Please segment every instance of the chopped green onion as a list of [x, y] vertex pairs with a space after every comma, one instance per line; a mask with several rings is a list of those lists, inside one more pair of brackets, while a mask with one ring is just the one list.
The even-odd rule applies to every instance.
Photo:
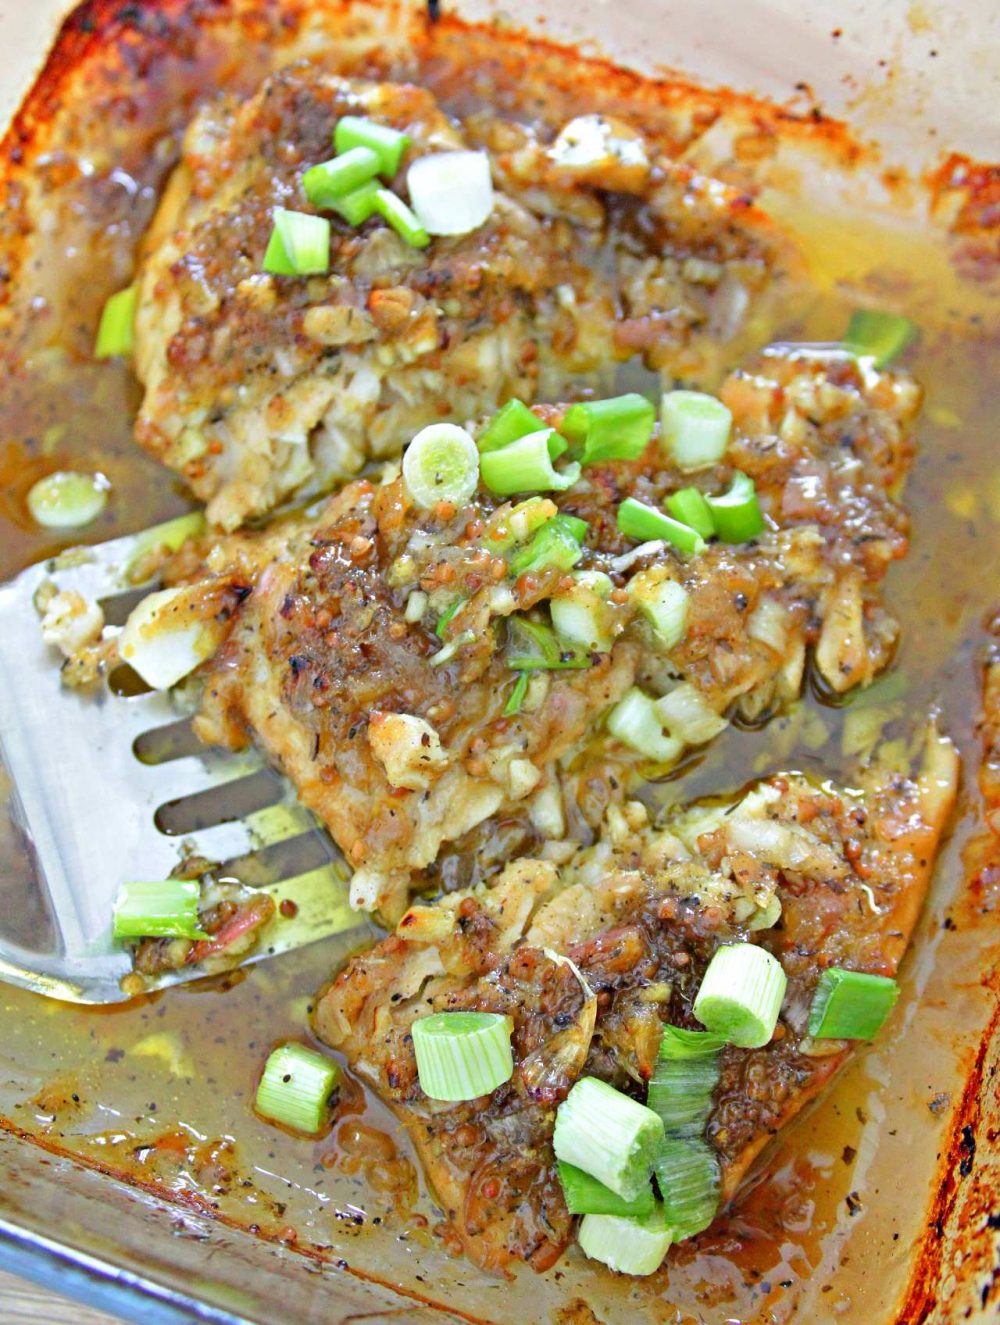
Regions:
[[655, 705], [658, 717], [669, 732], [687, 745], [702, 745], [713, 739], [728, 725], [728, 720], [718, 714], [700, 690], [689, 682], [682, 682], [657, 700]]
[[669, 1061], [707, 1057], [720, 1051], [727, 1042], [724, 1036], [708, 1031], [702, 1031], [678, 1027], [671, 1024], [664, 1024], [658, 1058]]
[[509, 565], [510, 573], [516, 578], [525, 573], [538, 572], [552, 567], [568, 571], [584, 556], [581, 541], [587, 530], [587, 523], [574, 517], [559, 514], [548, 521], [534, 534], [530, 543], [520, 549], [511, 559]]
[[130, 355], [133, 344], [133, 328], [137, 304], [138, 289], [133, 285], [110, 296], [103, 307], [95, 345], [95, 357], [99, 359]]
[[629, 582], [627, 590], [630, 599], [644, 615], [663, 649], [668, 651], [680, 644], [686, 635], [689, 609], [689, 593], [682, 585], [670, 579], [656, 580], [641, 572]]
[[582, 1219], [578, 1234], [579, 1245], [586, 1255], [621, 1273], [639, 1276], [651, 1275], [660, 1267], [673, 1239], [663, 1207], [657, 1207], [652, 1214], [643, 1219], [627, 1219], [612, 1215], [588, 1214]]
[[664, 393], [661, 403], [661, 425], [663, 445], [681, 470], [689, 471], [710, 467], [722, 459], [728, 445], [732, 423], [732, 414], [721, 401], [707, 394], [685, 390]]
[[43, 527], [57, 529], [77, 528], [91, 523], [101, 514], [107, 503], [110, 485], [102, 474], [89, 474], [73, 471], [57, 471], [38, 480], [30, 489], [26, 499], [29, 512], [36, 523]]
[[876, 368], [883, 368], [904, 351], [917, 335], [918, 328], [911, 320], [902, 316], [875, 310], [856, 310], [851, 317], [844, 341], [845, 346], [856, 355], [872, 357]]
[[572, 463], [561, 474], [553, 468], [549, 445], [550, 438], [557, 437], [553, 429], [540, 429], [497, 450], [491, 450], [481, 456], [481, 470], [484, 483], [494, 493], [501, 496], [510, 496], [521, 492], [562, 491], [572, 486], [579, 478], [580, 466]]
[[508, 1017], [492, 1013], [459, 1011], [437, 1013], [415, 1019], [411, 1029], [421, 1089], [428, 1098], [447, 1101], [469, 1101], [489, 1094], [512, 1077], [511, 1022]]
[[510, 549], [513, 545], [523, 542], [558, 512], [557, 506], [549, 499], [535, 496], [520, 502], [503, 515], [495, 514], [490, 523], [490, 532], [483, 540], [486, 547], [494, 553], [501, 553]]
[[327, 205], [353, 226], [359, 226], [372, 217], [377, 209], [377, 197], [382, 187], [377, 180], [370, 180], [351, 192], [330, 200]]
[[326, 273], [329, 269], [331, 226], [327, 218], [277, 207], [274, 213], [274, 224], [263, 262], [263, 270], [271, 275], [300, 276]]
[[363, 117], [344, 116], [337, 123], [334, 134], [334, 145], [338, 153], [346, 153], [355, 147], [365, 147], [374, 152], [379, 159], [379, 173], [390, 179], [397, 173], [404, 153], [410, 141], [406, 134]]
[[809, 1035], [815, 1038], [829, 1038], [871, 1040], [884, 1024], [898, 997], [900, 987], [892, 978], [837, 968], [828, 968], [822, 972], [811, 1005], [808, 1027]]
[[671, 1057], [662, 1047], [649, 1084], [647, 1103], [662, 1119], [667, 1134], [702, 1135], [711, 1106], [713, 1094], [719, 1082], [718, 1046], [711, 1053], [688, 1057]]
[[753, 480], [738, 470], [734, 475], [729, 491], [722, 496], [705, 498], [713, 516], [717, 534], [722, 541], [731, 544], [747, 542], [757, 537], [764, 529], [764, 522], [756, 494]]
[[511, 616], [506, 621], [507, 635], [506, 664], [511, 670], [526, 671], [579, 669], [589, 667], [591, 662], [589, 655], [564, 647], [549, 627], [520, 616]]
[[655, 1200], [651, 1185], [647, 1185], [633, 1201], [626, 1201], [582, 1169], [563, 1161], [558, 1161], [557, 1168], [567, 1208], [573, 1215], [596, 1214], [614, 1215], [627, 1218], [644, 1217], [652, 1213], [655, 1207]]
[[715, 1151], [701, 1138], [666, 1137], [654, 1162], [654, 1170], [664, 1205], [664, 1212], [676, 1243], [703, 1231], [711, 1223], [718, 1210], [721, 1185], [720, 1165]]
[[254, 1109], [263, 1117], [307, 1134], [318, 1134], [328, 1121], [331, 1096], [339, 1084], [341, 1072], [336, 1062], [300, 1043], [289, 1042], [273, 1050], [267, 1061], [256, 1092]]
[[679, 551], [689, 554], [702, 553], [706, 547], [704, 540], [697, 531], [662, 512], [634, 498], [628, 497], [619, 506], [617, 514], [617, 524], [620, 531], [627, 536], [641, 542], [652, 540], [666, 540]]
[[611, 612], [607, 602], [613, 586], [610, 578], [601, 572], [585, 571], [575, 575], [573, 588], [568, 592], [555, 595], [550, 602], [551, 617], [558, 636], [569, 643], [580, 646], [590, 651], [609, 652], [613, 642]]
[[407, 188], [412, 206], [429, 233], [444, 236], [462, 235], [472, 232], [487, 221], [494, 208], [494, 197], [489, 156], [483, 151], [458, 150], [431, 154], [413, 162], [407, 171]]
[[429, 660], [431, 666], [436, 667], [441, 666], [450, 661], [468, 644], [473, 643], [476, 638], [475, 632], [471, 630], [466, 630], [449, 641], [435, 654]]
[[574, 404], [565, 412], [560, 431], [573, 442], [583, 447], [581, 461], [583, 465], [615, 460], [633, 460], [642, 455], [651, 437], [655, 423], [655, 406], [639, 393], [629, 393], [615, 398]]
[[635, 1200], [648, 1184], [653, 1160], [664, 1135], [663, 1123], [657, 1114], [597, 1078], [583, 1077], [577, 1081], [557, 1111], [552, 1145], [557, 1158], [583, 1169], [625, 1200]]
[[705, 539], [715, 535], [715, 525], [711, 510], [703, 493], [696, 487], [690, 485], [668, 496], [666, 503], [667, 508], [671, 515], [682, 523], [691, 527]]
[[453, 424], [432, 424], [418, 432], [404, 452], [402, 470], [405, 485], [416, 504], [429, 510], [442, 501], [464, 506], [475, 493], [479, 479], [479, 455], [472, 437], [465, 429]]
[[658, 763], [673, 763], [683, 751], [683, 744], [665, 733], [655, 711], [653, 699], [638, 687], [633, 687], [616, 705], [608, 716], [607, 725], [612, 735], [623, 744], [645, 757]]
[[435, 633], [439, 639], [444, 640], [448, 625], [462, 607], [467, 600], [463, 597], [459, 597], [439, 616], [435, 628]]
[[133, 882], [122, 885], [114, 908], [113, 935], [116, 940], [168, 937], [202, 940], [210, 937], [201, 927], [199, 912], [201, 889], [198, 881], [175, 879], [153, 882]]
[[514, 716], [520, 712], [529, 683], [529, 672], [525, 670], [520, 672], [503, 711], [505, 717]]
[[541, 420], [519, 399], [513, 398], [504, 405], [488, 424], [478, 439], [477, 444], [481, 453], [500, 449], [521, 438], [537, 432], [542, 425]]
[[370, 148], [358, 146], [339, 156], [310, 168], [302, 175], [302, 185], [308, 201], [317, 208], [326, 208], [343, 196], [351, 193], [375, 177], [379, 170], [379, 157]]
[[760, 1047], [771, 1041], [784, 996], [787, 982], [784, 970], [776, 958], [763, 947], [747, 942], [720, 947], [712, 957], [693, 1005], [693, 1015], [710, 1030], [725, 1036], [733, 1044], [746, 1048]]
[[426, 248], [430, 242], [430, 237], [414, 212], [397, 195], [387, 188], [379, 188], [374, 195], [374, 209], [407, 243], [416, 248]]

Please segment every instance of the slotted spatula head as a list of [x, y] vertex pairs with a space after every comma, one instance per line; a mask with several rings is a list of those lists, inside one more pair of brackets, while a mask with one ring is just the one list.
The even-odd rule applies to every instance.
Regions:
[[[139, 597], [156, 585], [135, 586], [125, 573], [150, 541], [149, 533], [75, 551], [31, 568], [0, 589], [0, 756], [10, 787], [0, 786], [0, 804], [9, 795], [11, 824], [0, 825], [0, 835], [13, 834], [13, 850], [30, 860], [32, 896], [9, 899], [0, 909], [0, 978], [63, 1000], [87, 1003], [122, 1002], [121, 979], [132, 969], [128, 953], [111, 940], [112, 907], [124, 881], [163, 879], [192, 853], [220, 864], [218, 874], [268, 891], [278, 905], [249, 962], [338, 934], [345, 952], [361, 944], [372, 927], [347, 904], [347, 867], [315, 819], [296, 801], [289, 785], [254, 754], [233, 755], [201, 747], [169, 693], [132, 693], [117, 683], [114, 671], [92, 692], [64, 688], [58, 651], [43, 641], [34, 597], [45, 581], [101, 603], [107, 623], [120, 626]], [[146, 982], [156, 988], [205, 975], [196, 965]]]

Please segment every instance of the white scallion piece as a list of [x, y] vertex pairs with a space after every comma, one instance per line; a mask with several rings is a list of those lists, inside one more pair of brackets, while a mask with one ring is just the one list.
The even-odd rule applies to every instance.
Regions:
[[471, 1011], [436, 1013], [415, 1019], [411, 1030], [421, 1090], [431, 1099], [447, 1101], [468, 1101], [489, 1094], [513, 1075], [510, 1019], [499, 1014]]
[[728, 720], [716, 713], [702, 693], [689, 682], [683, 682], [654, 702], [658, 717], [673, 736], [689, 745], [701, 745], [713, 739], [728, 725]]
[[657, 1114], [597, 1078], [585, 1077], [577, 1081], [557, 1112], [552, 1144], [557, 1158], [584, 1170], [626, 1201], [635, 1200], [649, 1182], [653, 1162], [664, 1137], [663, 1122]]
[[479, 481], [479, 453], [473, 438], [465, 429], [453, 424], [434, 424], [426, 427], [416, 434], [404, 453], [402, 468], [404, 483], [416, 503], [426, 509], [432, 509], [438, 502], [445, 501], [461, 506], [467, 503], [475, 492]]
[[659, 1268], [673, 1240], [663, 1207], [658, 1205], [653, 1213], [641, 1219], [623, 1217], [614, 1215], [588, 1214], [582, 1219], [578, 1234], [579, 1245], [588, 1257], [599, 1261], [618, 1273], [640, 1276], [650, 1275]]
[[721, 946], [712, 957], [693, 1005], [693, 1015], [710, 1030], [726, 1037], [729, 1042], [743, 1048], [761, 1047], [771, 1041], [787, 986], [785, 973], [779, 961], [765, 949], [751, 942]]
[[91, 523], [99, 516], [106, 506], [111, 485], [103, 474], [89, 474], [73, 471], [57, 471], [38, 480], [29, 491], [27, 501], [29, 512], [37, 524], [46, 528], [65, 529], [81, 527]]
[[488, 155], [484, 152], [470, 151], [451, 151], [425, 156], [413, 162], [407, 171], [407, 185], [412, 207], [429, 234], [442, 236], [467, 234], [484, 224], [493, 210], [494, 198]]
[[684, 748], [683, 742], [667, 734], [657, 713], [653, 698], [638, 687], [633, 687], [612, 710], [607, 721], [608, 730], [620, 741], [634, 751], [658, 763], [672, 763], [678, 759]]
[[709, 467], [719, 462], [725, 454], [729, 441], [732, 424], [732, 413], [721, 401], [707, 394], [685, 390], [677, 390], [663, 394], [661, 405], [661, 436], [663, 445], [680, 469], [687, 472]]

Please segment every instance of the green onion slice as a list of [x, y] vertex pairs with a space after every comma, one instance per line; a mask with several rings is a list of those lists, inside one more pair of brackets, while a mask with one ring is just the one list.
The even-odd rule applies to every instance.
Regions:
[[580, 1168], [627, 1201], [636, 1200], [648, 1184], [653, 1161], [664, 1135], [663, 1123], [657, 1114], [597, 1078], [584, 1077], [577, 1081], [557, 1111], [553, 1140], [556, 1157]]
[[684, 587], [675, 581], [668, 579], [652, 582], [641, 573], [629, 582], [627, 591], [631, 600], [645, 616], [663, 649], [669, 651], [681, 643], [685, 637], [687, 630], [690, 595]]
[[512, 616], [506, 619], [507, 636], [506, 661], [508, 668], [517, 671], [558, 670], [582, 669], [592, 665], [589, 655], [567, 647], [558, 639], [549, 627], [522, 616]]
[[411, 1030], [421, 1089], [428, 1098], [447, 1101], [469, 1101], [489, 1094], [513, 1075], [510, 1018], [492, 1013], [459, 1011], [437, 1013], [414, 1020]]
[[308, 201], [317, 208], [326, 208], [345, 195], [349, 194], [373, 179], [379, 172], [379, 157], [372, 149], [359, 145], [339, 156], [310, 168], [302, 175], [302, 185]]
[[489, 525], [489, 531], [482, 541], [491, 552], [501, 553], [526, 540], [539, 528], [558, 513], [558, 508], [550, 499], [535, 496], [519, 503], [507, 510], [494, 513]]
[[548, 521], [536, 532], [529, 543], [514, 554], [509, 563], [510, 572], [515, 578], [526, 573], [539, 571], [552, 567], [564, 570], [571, 570], [583, 555], [582, 540], [587, 530], [586, 522], [572, 516], [559, 514]]
[[733, 544], [746, 542], [758, 537], [765, 527], [752, 479], [738, 470], [734, 475], [729, 491], [722, 496], [705, 498], [713, 516], [717, 534], [723, 542]]
[[357, 147], [369, 148], [377, 156], [379, 164], [378, 173], [390, 179], [397, 173], [404, 153], [410, 141], [406, 134], [366, 118], [348, 115], [343, 117], [337, 122], [334, 133], [334, 144], [338, 154], [346, 153]]
[[695, 529], [636, 499], [629, 497], [618, 507], [617, 522], [619, 530], [628, 537], [640, 542], [655, 540], [665, 540], [679, 551], [688, 554], [702, 553], [706, 546], [703, 538]]
[[700, 1138], [666, 1137], [654, 1161], [654, 1171], [664, 1205], [664, 1212], [676, 1243], [703, 1231], [711, 1223], [718, 1210], [721, 1185], [721, 1174], [718, 1158], [713, 1148]]
[[430, 234], [446, 236], [467, 234], [483, 225], [488, 219], [494, 207], [494, 196], [489, 155], [481, 151], [459, 150], [429, 154], [413, 162], [407, 172], [407, 188], [411, 204]]
[[476, 639], [476, 634], [471, 630], [466, 630], [446, 642], [440, 650], [429, 659], [430, 665], [434, 667], [439, 667], [450, 661], [467, 645], [473, 643]]
[[673, 1239], [664, 1209], [658, 1206], [652, 1214], [640, 1220], [623, 1218], [614, 1215], [588, 1214], [582, 1219], [578, 1234], [579, 1245], [587, 1256], [600, 1262], [617, 1272], [638, 1276], [649, 1276], [659, 1268]]
[[712, 537], [716, 531], [711, 509], [704, 495], [697, 487], [688, 486], [668, 496], [666, 503], [667, 509], [674, 518], [692, 528], [705, 539]]
[[570, 1213], [575, 1215], [592, 1214], [604, 1214], [625, 1217], [645, 1217], [652, 1213], [656, 1204], [651, 1185], [647, 1185], [633, 1201], [626, 1201], [583, 1170], [563, 1161], [558, 1161], [557, 1169], [567, 1207]]
[[723, 1048], [727, 1042], [725, 1037], [708, 1031], [702, 1031], [678, 1027], [670, 1024], [664, 1024], [659, 1053], [661, 1059], [670, 1061], [694, 1058], [703, 1058], [715, 1054]]
[[273, 275], [301, 276], [327, 273], [329, 269], [331, 226], [327, 218], [277, 207], [274, 213], [273, 228], [263, 262], [264, 271]]
[[130, 355], [133, 345], [133, 328], [137, 304], [138, 291], [134, 285], [109, 296], [102, 311], [95, 346], [95, 357], [99, 359]]
[[809, 1035], [815, 1038], [827, 1038], [871, 1040], [884, 1024], [898, 997], [899, 989], [897, 982], [892, 978], [833, 967], [823, 971], [816, 988], [810, 1010], [808, 1026]]
[[844, 341], [846, 348], [857, 355], [871, 357], [876, 368], [882, 369], [901, 354], [916, 337], [919, 328], [909, 319], [899, 315], [873, 310], [856, 310], [851, 317]]
[[525, 670], [518, 675], [514, 686], [503, 711], [504, 716], [509, 717], [517, 715], [521, 709], [528, 686], [530, 677], [529, 671]]
[[201, 927], [199, 912], [201, 889], [198, 881], [175, 879], [152, 882], [131, 882], [122, 886], [114, 907], [113, 932], [115, 940], [124, 941], [146, 938], [172, 937], [200, 940], [210, 937]]
[[581, 463], [585, 465], [615, 460], [633, 460], [642, 455], [651, 437], [655, 423], [655, 406], [639, 393], [629, 393], [615, 398], [574, 404], [566, 411], [560, 430], [569, 440], [582, 447]]
[[423, 429], [412, 439], [403, 456], [402, 472], [405, 485], [416, 504], [429, 510], [443, 500], [458, 506], [466, 505], [475, 492], [479, 482], [479, 455], [472, 437], [465, 429], [453, 424], [432, 424]]
[[377, 197], [382, 187], [377, 180], [370, 180], [351, 192], [329, 200], [327, 205], [353, 226], [359, 226], [372, 217], [377, 209]]
[[496, 450], [489, 451], [481, 456], [481, 469], [484, 483], [495, 495], [508, 496], [524, 492], [561, 491], [570, 488], [579, 478], [580, 465], [572, 464], [560, 473], [553, 468], [549, 442], [559, 437], [553, 429], [540, 429]]
[[321, 1132], [328, 1121], [331, 1097], [340, 1082], [341, 1072], [336, 1062], [300, 1043], [290, 1041], [272, 1051], [265, 1066], [255, 1097], [255, 1109], [259, 1115], [303, 1133], [314, 1134]]
[[662, 1047], [649, 1084], [647, 1100], [648, 1106], [661, 1117], [667, 1134], [702, 1135], [711, 1107], [713, 1094], [719, 1082], [718, 1050], [692, 1057], [674, 1058], [664, 1054]]
[[597, 571], [576, 572], [573, 588], [569, 592], [557, 594], [550, 601], [550, 609], [553, 625], [560, 639], [593, 652], [609, 652], [613, 643], [613, 620], [608, 601], [613, 586], [609, 576]]
[[657, 716], [652, 697], [638, 687], [633, 687], [613, 708], [607, 719], [608, 730], [620, 742], [636, 752], [658, 763], [673, 763], [684, 750], [683, 743], [667, 734]]
[[712, 957], [693, 1005], [693, 1015], [708, 1029], [726, 1037], [733, 1044], [746, 1048], [762, 1047], [772, 1038], [787, 985], [785, 973], [779, 961], [764, 948], [750, 942], [721, 946]]
[[695, 391], [679, 390], [663, 394], [661, 402], [661, 423], [662, 443], [680, 470], [691, 471], [709, 467], [719, 462], [726, 452], [732, 427], [732, 415], [728, 408], [715, 397]]
[[107, 504], [110, 485], [103, 474], [87, 474], [75, 471], [57, 471], [38, 480], [31, 488], [26, 499], [29, 512], [36, 523], [46, 528], [61, 529], [77, 528], [92, 523], [101, 513]]
[[435, 633], [439, 639], [444, 640], [447, 630], [448, 625], [462, 607], [467, 600], [463, 597], [459, 597], [439, 616], [435, 628]]
[[504, 405], [489, 423], [478, 438], [477, 444], [481, 453], [500, 449], [521, 438], [537, 432], [542, 425], [540, 419], [519, 399], [513, 398]]
[[374, 195], [374, 209], [407, 243], [416, 248], [426, 248], [430, 242], [430, 236], [413, 211], [397, 195], [387, 188], [379, 188]]

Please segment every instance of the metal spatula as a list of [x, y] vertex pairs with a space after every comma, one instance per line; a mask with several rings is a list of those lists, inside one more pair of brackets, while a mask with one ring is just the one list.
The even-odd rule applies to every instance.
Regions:
[[[43, 641], [34, 596], [44, 580], [101, 603], [108, 624], [121, 625], [140, 595], [158, 586], [129, 583], [124, 573], [150, 539], [148, 533], [77, 551], [31, 568], [0, 589], [0, 759], [9, 777], [12, 825], [0, 824], [0, 835], [13, 831], [32, 860], [36, 895], [0, 904], [0, 978], [65, 1001], [107, 1004], [125, 999], [118, 982], [130, 969], [129, 955], [111, 940], [112, 909], [122, 882], [166, 878], [183, 857], [195, 853], [221, 865], [218, 874], [266, 889], [280, 905], [248, 961], [257, 960], [337, 934], [345, 951], [361, 944], [369, 927], [347, 904], [347, 867], [313, 816], [297, 803], [288, 784], [253, 755], [231, 755], [202, 747], [168, 693], [128, 693], [113, 671], [95, 694], [64, 688], [60, 678], [60, 654]], [[155, 987], [196, 978], [204, 972], [194, 966], [156, 978]], [[0, 769], [0, 815], [4, 791]]]

